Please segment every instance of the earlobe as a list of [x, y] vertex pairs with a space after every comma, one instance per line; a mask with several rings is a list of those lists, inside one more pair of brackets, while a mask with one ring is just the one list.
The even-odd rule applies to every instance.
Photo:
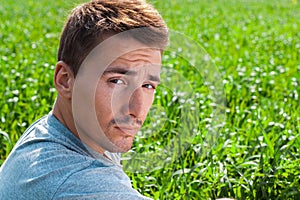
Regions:
[[72, 71], [68, 65], [65, 62], [61, 61], [60, 61], [56, 64], [56, 68], [54, 76], [54, 83], [57, 90], [60, 96], [65, 98], [67, 99], [71, 99], [72, 95], [72, 90], [74, 82], [74, 75]]

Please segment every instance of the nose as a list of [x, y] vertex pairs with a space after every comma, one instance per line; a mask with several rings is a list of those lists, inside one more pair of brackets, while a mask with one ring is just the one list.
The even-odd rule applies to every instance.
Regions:
[[132, 94], [129, 101], [129, 115], [135, 118], [141, 119], [143, 120], [146, 116], [149, 110], [152, 103], [152, 100], [147, 98], [149, 97], [147, 95], [143, 93], [143, 89], [141, 88], [137, 88]]

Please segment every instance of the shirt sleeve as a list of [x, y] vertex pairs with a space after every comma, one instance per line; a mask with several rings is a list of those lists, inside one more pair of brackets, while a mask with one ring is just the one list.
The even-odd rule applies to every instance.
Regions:
[[142, 195], [132, 188], [130, 180], [126, 174], [121, 170], [116, 169], [113, 167], [108, 167], [96, 168], [90, 167], [75, 173], [68, 177], [58, 189], [52, 199], [59, 200], [81, 200], [85, 199], [92, 200], [150, 200], [152, 199]]

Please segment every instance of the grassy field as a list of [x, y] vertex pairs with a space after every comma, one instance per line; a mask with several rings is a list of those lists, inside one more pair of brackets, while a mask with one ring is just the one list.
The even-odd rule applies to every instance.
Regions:
[[[157, 91], [155, 103], [144, 128], [136, 139], [132, 152], [141, 152], [145, 157], [144, 161], [130, 162], [124, 165], [135, 187], [143, 194], [158, 199], [214, 199], [222, 197], [231, 197], [237, 199], [300, 199], [300, 102], [299, 98], [300, 64], [300, 2], [296, 0], [269, 1], [249, 0], [215, 0], [207, 1], [189, 0], [185, 1], [173, 0], [166, 1], [152, 0], [153, 3], [163, 15], [172, 33], [179, 32], [172, 43], [174, 48], [169, 49], [164, 56], [163, 84]], [[50, 2], [45, 0], [35, 1], [31, 0], [7, 1], [1, 0], [0, 7], [0, 74], [1, 78], [0, 89], [1, 96], [0, 103], [0, 166], [20, 136], [30, 124], [50, 111], [56, 95], [52, 79], [60, 33], [69, 10], [80, 1], [60, 0]], [[180, 48], [180, 41], [186, 41], [190, 43]], [[205, 73], [200, 72], [203, 68], [213, 70]], [[198, 46], [202, 46], [205, 50], [197, 51]], [[215, 84], [223, 86], [216, 89]]]

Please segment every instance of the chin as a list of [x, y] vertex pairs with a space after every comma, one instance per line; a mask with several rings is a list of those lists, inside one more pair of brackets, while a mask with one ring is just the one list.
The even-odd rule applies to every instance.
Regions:
[[123, 153], [127, 152], [131, 149], [132, 145], [132, 142], [131, 142], [127, 144], [121, 143], [123, 144], [115, 144], [116, 150], [115, 148], [116, 151], [114, 152], [119, 153]]
[[110, 146], [110, 149], [106, 149], [110, 152], [115, 153], [123, 153], [127, 152], [131, 149], [133, 142], [134, 141], [127, 141], [126, 143], [123, 141], [119, 141], [121, 142], [112, 142], [113, 145]]
[[124, 153], [128, 152], [131, 148], [131, 144], [129, 147], [125, 147], [121, 146], [123, 147], [118, 146], [116, 147], [115, 152], [116, 153]]

